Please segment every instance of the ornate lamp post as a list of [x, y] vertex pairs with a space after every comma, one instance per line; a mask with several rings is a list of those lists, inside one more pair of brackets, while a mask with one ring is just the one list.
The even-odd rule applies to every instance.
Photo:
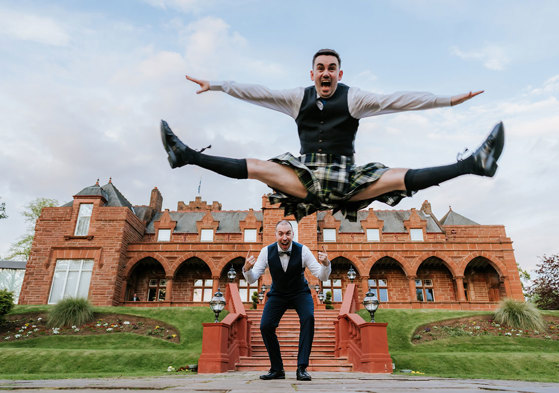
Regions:
[[357, 275], [356, 271], [352, 268], [354, 267], [352, 265], [347, 273], [347, 276], [352, 284]]
[[317, 296], [320, 302], [323, 303], [325, 296], [323, 292], [319, 292]]
[[317, 293], [318, 294], [320, 290], [320, 286], [319, 284], [315, 284], [314, 287], [314, 288]]
[[258, 297], [261, 304], [264, 298], [264, 293], [265, 293], [262, 289], [262, 291], [258, 293]]
[[370, 314], [371, 318], [371, 322], [375, 323], [374, 318], [374, 314], [375, 312], [378, 308], [380, 302], [379, 301], [374, 293], [373, 293], [370, 288], [363, 301], [363, 304], [365, 308]]
[[229, 282], [233, 282], [235, 280], [236, 276], [237, 275], [235, 270], [232, 264], [227, 274], [227, 276], [229, 280]]
[[220, 322], [219, 321], [219, 315], [221, 311], [225, 308], [226, 303], [225, 299], [223, 295], [218, 288], [218, 290], [210, 301], [209, 303], [211, 308], [215, 315], [215, 319], [214, 323]]
[[264, 284], [261, 285], [261, 290], [263, 294], [265, 294], [267, 289], [269, 288]]

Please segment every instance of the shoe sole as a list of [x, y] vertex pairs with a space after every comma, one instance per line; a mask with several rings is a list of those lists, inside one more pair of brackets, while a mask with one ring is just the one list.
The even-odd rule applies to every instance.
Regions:
[[489, 177], [493, 177], [497, 170], [498, 166], [497, 162], [503, 150], [504, 146], [504, 127], [502, 122], [498, 122], [500, 123], [496, 124], [490, 134], [494, 136], [496, 143], [494, 149], [494, 153], [489, 157], [488, 162], [490, 168], [486, 175]]
[[168, 155], [168, 161], [170, 165], [173, 169], [177, 167], [177, 160], [176, 156], [173, 151], [169, 147], [167, 143], [166, 138], [167, 130], [168, 130], [172, 132], [166, 121], [162, 120], [161, 121], [160, 130], [160, 134], [164, 148]]

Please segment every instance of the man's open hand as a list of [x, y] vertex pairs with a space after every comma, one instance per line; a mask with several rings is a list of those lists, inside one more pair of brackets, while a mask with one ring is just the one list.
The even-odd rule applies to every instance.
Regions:
[[186, 79], [195, 83], [199, 85], [201, 89], [196, 92], [198, 94], [208, 91], [210, 87], [209, 81], [196, 79], [191, 77], [187, 75], [185, 75]]

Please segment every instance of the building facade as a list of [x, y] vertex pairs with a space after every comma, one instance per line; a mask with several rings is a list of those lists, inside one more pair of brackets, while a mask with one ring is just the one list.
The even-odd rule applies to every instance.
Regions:
[[[214, 293], [228, 282], [227, 273], [232, 267], [236, 272], [241, 298], [248, 303], [252, 294], [272, 282], [268, 273], [250, 287], [244, 280], [240, 272], [249, 251], [256, 256], [261, 248], [275, 241], [274, 231], [276, 223], [283, 218], [283, 211], [263, 196], [261, 210], [224, 211], [218, 202], [206, 203], [199, 197], [189, 203], [179, 202], [176, 211], [162, 210], [162, 195], [156, 187], [152, 191], [149, 205], [134, 207], [110, 181], [107, 185], [87, 187], [75, 195], [72, 202], [60, 207], [45, 208], [37, 221], [35, 236], [20, 295], [20, 304], [54, 304], [64, 297], [87, 297], [95, 305], [160, 306], [206, 305]], [[291, 217], [297, 240], [310, 248], [315, 254], [324, 248], [332, 262], [331, 279], [322, 283], [308, 273], [307, 279], [313, 288], [317, 283], [323, 293], [330, 292], [335, 306], [341, 303], [345, 288], [349, 282], [347, 272], [353, 266], [361, 298], [370, 289], [376, 293], [383, 308], [427, 308], [481, 310], [493, 310], [503, 298], [524, 299], [511, 241], [502, 225], [481, 225], [450, 210], [440, 221], [433, 214], [427, 200], [418, 210], [364, 210], [359, 212], [357, 223], [350, 222], [331, 212], [320, 212], [306, 217], [298, 223]]]

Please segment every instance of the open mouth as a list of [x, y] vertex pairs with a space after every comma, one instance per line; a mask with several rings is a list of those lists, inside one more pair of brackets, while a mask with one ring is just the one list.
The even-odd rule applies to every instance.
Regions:
[[322, 80], [321, 83], [321, 87], [330, 87], [331, 85], [331, 81], [329, 80]]

